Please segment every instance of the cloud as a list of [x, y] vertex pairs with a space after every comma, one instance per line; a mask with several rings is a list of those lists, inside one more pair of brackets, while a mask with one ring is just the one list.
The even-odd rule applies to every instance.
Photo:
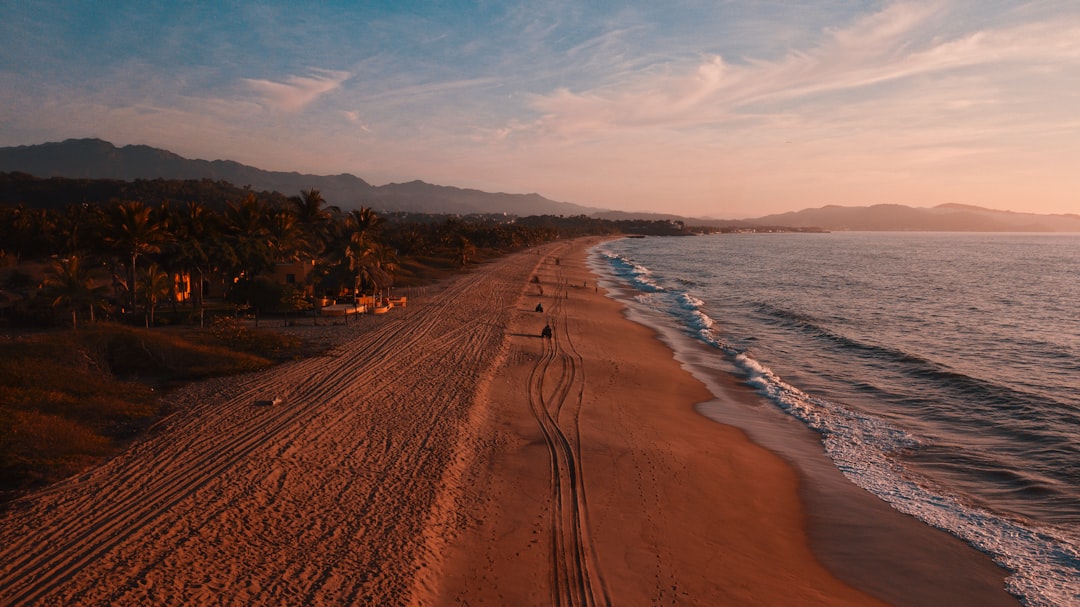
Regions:
[[434, 96], [451, 91], [491, 85], [499, 83], [498, 79], [489, 77], [450, 81], [442, 81], [406, 86], [364, 96], [363, 100], [369, 102], [387, 99], [396, 100], [412, 97]]
[[357, 126], [362, 131], [366, 133], [371, 133], [371, 128], [363, 120], [360, 113], [356, 111], [344, 111], [343, 113], [347, 121]]
[[[1043, 70], [1075, 69], [1080, 53], [1080, 22], [1066, 20], [1019, 25], [953, 34], [943, 29], [950, 18], [938, 5], [899, 3], [860, 19], [845, 28], [828, 30], [817, 46], [803, 50], [793, 50], [779, 60], [729, 64], [719, 55], [703, 55], [690, 62], [673, 62], [628, 74], [620, 82], [574, 91], [565, 86], [533, 97], [531, 106], [541, 117], [523, 129], [562, 137], [626, 133], [627, 129], [681, 129], [741, 121], [759, 122], [764, 114], [787, 118], [827, 96], [841, 95], [858, 102], [878, 95], [872, 87], [925, 79], [909, 87], [913, 90], [941, 81], [962, 69], [982, 68], [982, 82], [1001, 81], [998, 90], [1011, 90], [1007, 72], [996, 67], [1012, 64]], [[974, 103], [958, 89], [956, 104]], [[896, 89], [879, 93], [883, 101], [896, 94]]]
[[301, 76], [295, 75], [289, 76], [282, 82], [258, 79], [244, 79], [245, 84], [256, 93], [263, 103], [274, 109], [290, 112], [295, 112], [303, 109], [320, 97], [337, 89], [352, 76], [349, 72], [320, 69], [311, 69], [311, 75]]

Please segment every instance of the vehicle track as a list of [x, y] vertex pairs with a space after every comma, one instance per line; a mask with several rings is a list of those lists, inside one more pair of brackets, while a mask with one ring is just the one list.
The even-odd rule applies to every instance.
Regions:
[[[587, 502], [580, 455], [581, 438], [579, 422], [586, 384], [584, 366], [580, 355], [573, 347], [571, 324], [564, 302], [568, 296], [566, 283], [557, 271], [556, 289], [549, 311], [549, 323], [554, 325], [552, 339], [544, 339], [543, 352], [530, 372], [527, 393], [530, 409], [540, 429], [549, 453], [551, 496], [551, 605], [580, 606], [611, 605], [611, 600], [600, 571], [599, 562], [588, 532]], [[563, 417], [563, 409], [571, 409], [573, 414]], [[570, 426], [569, 433], [563, 429], [565, 424]]]
[[[405, 604], [417, 572], [409, 569], [421, 541], [422, 527], [457, 448], [458, 427], [466, 417], [480, 378], [502, 347], [512, 307], [538, 260], [529, 253], [495, 261], [507, 271], [466, 274], [411, 305], [406, 314], [368, 318], [352, 328], [354, 338], [322, 355], [246, 376], [214, 380], [176, 393], [186, 403], [147, 438], [107, 464], [13, 505], [0, 519], [0, 605], [91, 604]], [[253, 407], [254, 400], [283, 395], [285, 402], [273, 407]]]

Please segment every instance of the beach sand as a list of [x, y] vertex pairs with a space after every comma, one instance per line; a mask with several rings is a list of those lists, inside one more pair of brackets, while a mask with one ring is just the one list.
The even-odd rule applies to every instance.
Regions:
[[[975, 551], [847, 486], [811, 485], [812, 474], [749, 440], [741, 430], [706, 419], [694, 405], [730, 399], [752, 404], [758, 396], [730, 377], [717, 397], [685, 371], [651, 330], [624, 317], [622, 305], [607, 297], [585, 266], [586, 240], [552, 244], [496, 261], [409, 298], [409, 308], [351, 323], [293, 328], [334, 345], [326, 354], [245, 376], [199, 383], [169, 396], [175, 409], [148, 437], [105, 465], [18, 501], [0, 516], [0, 605], [633, 605], [1016, 605], [1001, 588], [1004, 573]], [[271, 408], [252, 404], [275, 396], [284, 400]], [[554, 327], [552, 338], [539, 337], [545, 322]]]
[[[763, 400], [733, 377], [720, 378], [718, 400], [684, 369], [650, 329], [625, 319], [623, 305], [606, 297], [586, 268], [582, 251], [549, 256], [536, 273], [545, 292], [528, 291], [511, 326], [510, 354], [485, 392], [489, 436], [498, 437], [471, 483], [482, 498], [469, 509], [476, 513], [476, 526], [459, 541], [439, 602], [445, 604], [491, 605], [596, 604], [635, 605], [869, 605], [1017, 605], [1003, 590], [1004, 571], [966, 545], [901, 514], [846, 481], [825, 459], [814, 437], [800, 437], [833, 472], [812, 475], [826, 486], [805, 488], [805, 474], [753, 443], [738, 429], [708, 421], [693, 406], [706, 401], [714, 407], [735, 399], [759, 407]], [[544, 321], [555, 327], [553, 340], [535, 338]], [[543, 315], [531, 311], [537, 301], [546, 306]], [[565, 445], [549, 437], [551, 433], [565, 436]], [[874, 593], [862, 593], [838, 578]]]

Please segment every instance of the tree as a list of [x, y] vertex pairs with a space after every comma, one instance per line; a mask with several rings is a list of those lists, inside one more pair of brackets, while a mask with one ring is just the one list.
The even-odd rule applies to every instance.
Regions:
[[266, 205], [258, 201], [253, 194], [249, 194], [245, 199], [236, 204], [230, 203], [226, 207], [225, 218], [229, 258], [228, 262], [236, 277], [243, 276], [249, 279], [270, 267], [274, 261], [274, 253], [270, 240], [270, 232], [266, 224], [269, 213]]
[[157, 304], [163, 299], [168, 297], [173, 287], [172, 278], [169, 273], [165, 272], [155, 263], [150, 263], [141, 274], [137, 296], [143, 303], [146, 327], [150, 328], [154, 323], [154, 315]]
[[385, 220], [370, 208], [361, 206], [359, 209], [355, 209], [349, 212], [345, 219], [345, 230], [351, 234], [358, 233], [365, 236], [373, 234], [382, 226]]
[[[166, 207], [167, 225], [173, 237], [166, 249], [166, 257], [174, 263], [176, 268], [192, 276], [192, 304], [197, 310], [202, 308], [204, 299], [203, 288], [205, 273], [212, 269], [213, 261], [220, 259], [224, 245], [221, 238], [222, 217], [202, 203], [192, 201], [176, 207]], [[198, 278], [194, 279], [196, 273]]]
[[464, 267], [472, 258], [476, 252], [476, 247], [465, 235], [459, 235], [457, 239], [457, 245], [455, 249], [455, 259]]
[[318, 189], [301, 190], [300, 195], [289, 198], [292, 212], [305, 235], [308, 248], [306, 252], [315, 257], [324, 252], [331, 224], [335, 215], [341, 211], [337, 206], [327, 206], [325, 200]]
[[153, 209], [141, 202], [134, 201], [118, 203], [109, 209], [105, 241], [118, 252], [126, 256], [130, 261], [127, 271], [127, 281], [128, 301], [132, 308], [136, 305], [135, 294], [138, 288], [136, 277], [136, 264], [140, 256], [161, 251], [160, 247], [166, 238], [165, 223], [156, 219], [153, 215]]
[[284, 210], [273, 213], [268, 219], [266, 225], [269, 245], [275, 261], [279, 262], [292, 261], [299, 261], [310, 252], [313, 246], [309, 240], [309, 235], [294, 214]]
[[78, 329], [78, 310], [85, 307], [89, 309], [92, 319], [94, 307], [100, 304], [108, 288], [103, 285], [96, 285], [96, 273], [93, 268], [83, 265], [79, 257], [73, 255], [66, 258], [54, 260], [45, 280], [45, 292], [54, 307], [64, 306], [70, 310], [73, 329]]
[[352, 276], [354, 293], [359, 293], [361, 286], [365, 284], [372, 286], [374, 291], [380, 285], [386, 285], [390, 282], [392, 273], [396, 268], [396, 261], [391, 252], [376, 239], [375, 233], [384, 220], [369, 208], [362, 207], [352, 211], [346, 216], [342, 225], [344, 233], [339, 237], [345, 242], [341, 252], [350, 276]]

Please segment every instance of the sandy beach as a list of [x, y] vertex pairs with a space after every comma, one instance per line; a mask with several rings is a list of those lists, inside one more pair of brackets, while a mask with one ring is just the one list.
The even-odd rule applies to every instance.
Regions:
[[[1005, 572], [963, 543], [899, 514], [866, 493], [824, 479], [752, 442], [742, 430], [706, 419], [695, 406], [729, 399], [752, 404], [758, 397], [734, 378], [711, 390], [686, 371], [651, 330], [629, 320], [586, 268], [585, 251], [596, 239], [551, 244], [492, 262], [410, 298], [408, 308], [353, 323], [293, 328], [332, 346], [325, 354], [254, 374], [203, 382], [169, 395], [174, 412], [127, 452], [104, 465], [14, 503], [0, 518], [0, 605], [706, 605], [1017, 605], [1002, 589]], [[253, 403], [277, 397], [283, 402], [270, 408]], [[539, 336], [545, 323], [553, 328], [550, 339]]]

